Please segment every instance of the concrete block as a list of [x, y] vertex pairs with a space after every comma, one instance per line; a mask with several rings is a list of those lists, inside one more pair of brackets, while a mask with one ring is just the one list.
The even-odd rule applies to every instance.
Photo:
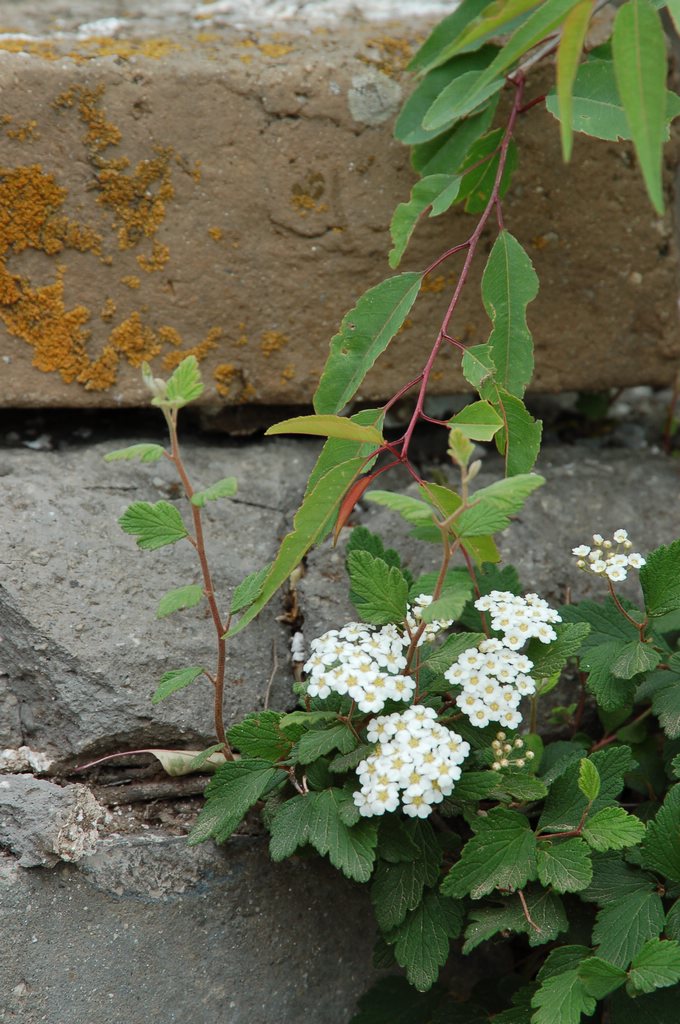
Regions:
[[[331, 4], [325, 24], [313, 22], [320, 5], [289, 5], [300, 18], [255, 24], [241, 5], [166, 3], [126, 5], [127, 16], [78, 29], [78, 17], [93, 21], [106, 4], [0, 4], [0, 24], [24, 35], [0, 34], [0, 82], [3, 98], [0, 203], [12, 213], [0, 225], [0, 403], [9, 406], [119, 406], [145, 402], [138, 365], [149, 358], [157, 373], [168, 373], [187, 351], [202, 359], [208, 386], [202, 403], [207, 412], [238, 404], [308, 404], [339, 320], [366, 288], [387, 276], [388, 224], [394, 205], [406, 199], [413, 181], [407, 150], [390, 137], [394, 114], [413, 85], [404, 64], [433, 19], [435, 4], [421, 6], [421, 17], [408, 16], [408, 4], [392, 6], [398, 23], [378, 24], [342, 14], [347, 5]], [[541, 293], [529, 311], [536, 342], [536, 390], [552, 391], [669, 382], [680, 354], [676, 322], [677, 253], [670, 213], [659, 219], [648, 202], [630, 148], [578, 137], [569, 169], [561, 163], [557, 125], [549, 114], [534, 109], [519, 125], [521, 165], [505, 203], [506, 225], [528, 249], [541, 281]], [[368, 400], [386, 399], [423, 363], [442, 317], [459, 264], [427, 279], [414, 315], [360, 392]], [[454, 212], [420, 230], [403, 266], [422, 269], [445, 248], [471, 234], [472, 217]], [[490, 236], [485, 238], [452, 330], [471, 344], [485, 340], [489, 326], [477, 293]], [[445, 394], [467, 389], [452, 353], [446, 352], [432, 377], [433, 390]], [[538, 74], [530, 90], [537, 95], [548, 86], [552, 75]], [[667, 154], [669, 189], [678, 149], [674, 141]]]

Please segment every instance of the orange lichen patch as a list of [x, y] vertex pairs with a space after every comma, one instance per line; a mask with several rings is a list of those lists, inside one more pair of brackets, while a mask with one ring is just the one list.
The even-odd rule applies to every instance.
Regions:
[[361, 55], [359, 59], [371, 64], [383, 73], [390, 76], [395, 76], [405, 70], [410, 61], [413, 51], [411, 43], [402, 38], [390, 36], [382, 36], [366, 40], [366, 47], [375, 52], [375, 56], [369, 54]]
[[57, 96], [53, 103], [53, 107], [67, 109], [77, 106], [78, 113], [86, 128], [86, 132], [83, 138], [83, 142], [93, 156], [100, 153], [109, 146], [116, 145], [121, 141], [121, 133], [117, 126], [107, 120], [100, 103], [104, 90], [104, 86], [100, 85], [93, 89], [82, 86], [73, 87]]
[[294, 365], [290, 364], [284, 368], [281, 373], [281, 377], [282, 381], [289, 381], [295, 377], [295, 370]]
[[222, 229], [218, 227], [211, 227], [207, 229], [209, 235], [214, 241], [218, 242], [222, 239], [224, 234]]
[[262, 54], [267, 57], [276, 59], [292, 52], [294, 47], [278, 43], [266, 43], [264, 44], [258, 44], [257, 47]]
[[161, 350], [161, 345], [154, 331], [148, 326], [143, 324], [139, 312], [134, 312], [112, 331], [109, 340], [115, 350], [125, 356], [132, 367], [139, 367], [144, 361], [149, 361], [159, 354]]
[[49, 41], [36, 39], [34, 40], [28, 40], [24, 38], [18, 38], [4, 37], [0, 36], [0, 50], [11, 53], [25, 53], [40, 57], [49, 60], [55, 60], [59, 59], [59, 54], [54, 47]]
[[68, 310], [64, 302], [63, 270], [53, 284], [32, 289], [27, 282], [18, 277], [11, 277], [3, 267], [0, 273], [0, 318], [9, 332], [27, 342], [34, 350], [33, 364], [37, 369], [49, 372], [57, 370], [66, 384], [72, 382], [89, 362], [84, 347], [90, 333], [83, 326], [91, 319], [89, 310], [81, 305]]
[[107, 298], [102, 307], [100, 313], [100, 317], [103, 321], [108, 322], [112, 320], [116, 312], [116, 304], [113, 299]]
[[217, 347], [217, 343], [222, 334], [221, 328], [212, 328], [201, 342], [191, 348], [179, 351], [175, 351], [167, 354], [163, 360], [163, 365], [164, 369], [170, 371], [175, 369], [184, 358], [193, 355], [199, 362], [206, 358], [209, 352]]
[[[37, 130], [37, 121], [30, 120], [25, 122], [16, 124], [11, 127], [6, 127], [5, 133], [8, 138], [15, 139], [22, 142], [37, 140], [41, 136]], [[13, 119], [9, 116], [6, 120], [3, 117], [3, 123], [9, 125]]]
[[100, 192], [96, 202], [114, 211], [114, 223], [121, 223], [118, 233], [119, 249], [124, 250], [136, 245], [143, 237], [153, 236], [164, 219], [166, 212], [166, 202], [174, 196], [174, 189], [171, 182], [169, 166], [172, 153], [170, 149], [155, 148], [156, 155], [155, 159], [139, 161], [134, 171], [126, 173], [120, 161], [107, 163], [97, 174], [97, 186]]
[[177, 330], [170, 326], [165, 325], [158, 328], [157, 332], [158, 336], [162, 341], [175, 346], [179, 346], [183, 343], [183, 339]]
[[109, 36], [93, 36], [78, 42], [80, 49], [79, 54], [90, 51], [97, 56], [117, 56], [127, 59], [134, 56], [141, 56], [156, 60], [164, 58], [174, 51], [179, 51], [184, 48], [177, 42], [163, 37], [150, 37], [146, 39], [138, 40], [120, 39]]
[[229, 397], [232, 385], [239, 372], [237, 367], [233, 364], [225, 363], [217, 366], [213, 372], [217, 393], [224, 397]]
[[268, 358], [275, 352], [280, 350], [289, 344], [289, 340], [283, 333], [271, 330], [264, 332], [261, 336], [262, 339], [260, 348], [264, 356]]
[[239, 336], [234, 343], [237, 347], [242, 347], [247, 345], [249, 340], [247, 335], [245, 332], [246, 325], [245, 322], [240, 322], [238, 326], [240, 332], [241, 332]]
[[154, 240], [152, 248], [152, 252], [150, 256], [141, 254], [136, 257], [137, 262], [142, 269], [148, 273], [158, 272], [162, 270], [169, 259], [170, 255], [169, 247]]
[[79, 375], [77, 379], [79, 383], [83, 384], [86, 390], [95, 391], [105, 391], [115, 383], [117, 376], [120, 356], [114, 346], [109, 343], [104, 348], [97, 360], [90, 364]]
[[328, 210], [328, 204], [319, 202], [325, 191], [325, 177], [319, 172], [310, 172], [304, 182], [293, 184], [291, 191], [291, 204], [303, 217], [309, 212], [324, 212]]
[[131, 289], [138, 289], [141, 283], [140, 278], [134, 275], [124, 275], [120, 280], [122, 284]]
[[29, 248], [40, 250], [49, 254], [57, 254], [67, 247], [85, 251], [96, 249], [101, 239], [94, 231], [69, 220], [58, 212], [66, 197], [66, 190], [57, 184], [53, 175], [44, 173], [41, 164], [12, 168], [0, 167], [0, 259], [10, 251], [17, 253]]

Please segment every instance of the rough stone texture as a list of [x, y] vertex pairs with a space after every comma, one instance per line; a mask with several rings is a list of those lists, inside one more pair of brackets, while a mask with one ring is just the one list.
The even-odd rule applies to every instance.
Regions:
[[[133, 500], [156, 500], [175, 497], [175, 481], [170, 464], [103, 463], [105, 453], [129, 441], [58, 452], [7, 450], [0, 452], [0, 501], [9, 530], [3, 531], [0, 546], [3, 584], [0, 588], [0, 747], [25, 744], [63, 760], [134, 747], [203, 746], [214, 741], [210, 686], [201, 681], [154, 707], [149, 700], [165, 670], [196, 664], [214, 665], [214, 631], [204, 606], [156, 622], [155, 611], [162, 593], [199, 579], [197, 560], [188, 543], [154, 552], [138, 551], [133, 537], [123, 534], [115, 521]], [[186, 445], [186, 463], [198, 488], [229, 474], [238, 477], [241, 492], [235, 501], [209, 503], [206, 530], [216, 589], [225, 605], [232, 586], [272, 557], [300, 498], [314, 458], [314, 446], [282, 441], [264, 446]], [[276, 600], [251, 629], [240, 635], [230, 648], [227, 670], [226, 716], [229, 723], [261, 705], [272, 670], [274, 646], [279, 666], [272, 685], [272, 704], [285, 707], [291, 702], [287, 648], [290, 632], [275, 621], [282, 608]]]
[[[4, 357], [0, 404], [33, 406], [132, 405], [143, 399], [137, 366], [146, 355], [160, 373], [197, 345], [209, 383], [203, 403], [208, 411], [236, 403], [308, 403], [340, 318], [367, 286], [387, 276], [388, 220], [397, 201], [407, 198], [412, 179], [406, 149], [390, 138], [392, 119], [410, 85], [401, 70], [426, 25], [422, 20], [378, 26], [355, 18], [315, 31], [301, 20], [237, 28], [234, 4], [192, 8], [180, 3], [157, 5], [169, 18], [144, 16], [141, 3], [102, 34], [76, 30], [80, 13], [56, 1], [42, 5], [0, 3], [0, 24], [32, 36], [0, 35], [0, 77], [5, 109], [0, 199], [14, 214], [0, 230], [0, 349]], [[528, 247], [541, 281], [541, 294], [530, 310], [537, 359], [536, 390], [591, 389], [635, 383], [668, 383], [680, 352], [676, 321], [676, 247], [670, 218], [653, 215], [628, 147], [577, 138], [571, 168], [562, 168], [557, 127], [550, 115], [535, 109], [520, 126], [521, 166], [505, 204], [506, 225]], [[430, 278], [412, 319], [361, 391], [364, 398], [388, 397], [404, 380], [403, 363], [416, 367], [428, 351], [452, 285], [447, 272]], [[472, 218], [455, 213], [428, 224], [405, 261], [406, 268], [424, 267], [445, 248], [470, 234]], [[489, 328], [477, 296], [486, 240], [453, 326], [459, 338], [482, 341]], [[465, 388], [452, 354], [446, 353], [432, 379], [433, 389], [450, 393]], [[676, 144], [668, 150], [669, 169], [676, 160]], [[98, 3], [87, 20], [103, 13]], [[536, 94], [547, 84], [538, 76]]]
[[77, 862], [95, 851], [99, 836], [97, 826], [106, 813], [86, 786], [77, 784], [61, 787], [47, 781], [22, 774], [0, 778], [0, 847], [7, 848], [16, 856], [21, 867], [52, 867], [60, 861]]
[[303, 1021], [347, 1024], [356, 999], [371, 983], [372, 918], [366, 891], [349, 884], [319, 859], [297, 859], [277, 866], [270, 863], [262, 840], [236, 837], [224, 848], [188, 848], [185, 839], [146, 835], [102, 841], [96, 854], [77, 867], [20, 871], [10, 859], [0, 859], [0, 921], [4, 938], [0, 955], [0, 1020], [37, 1024], [141, 1024], [152, 1020], [172, 1024], [189, 1021], [199, 1024], [299, 1024]]

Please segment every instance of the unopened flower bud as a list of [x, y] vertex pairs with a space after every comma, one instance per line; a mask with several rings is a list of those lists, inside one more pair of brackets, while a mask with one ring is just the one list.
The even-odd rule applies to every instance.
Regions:
[[534, 752], [530, 750], [527, 750], [525, 756], [527, 760], [533, 760], [535, 756]]

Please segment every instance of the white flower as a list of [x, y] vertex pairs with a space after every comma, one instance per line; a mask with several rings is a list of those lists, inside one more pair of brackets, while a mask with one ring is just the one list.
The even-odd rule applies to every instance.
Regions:
[[623, 529], [619, 529], [613, 533], [613, 540], [618, 544], [622, 544], [628, 539], [628, 535], [627, 531]]
[[646, 564], [646, 560], [638, 553], [633, 553], [628, 556], [628, 564], [633, 568], [638, 569]]
[[580, 558], [584, 558], [590, 554], [591, 548], [587, 545], [581, 545], [572, 549], [572, 554]]
[[613, 534], [612, 539], [605, 539], [599, 534], [592, 535], [597, 549], [591, 550], [586, 544], [572, 549], [572, 553], [577, 557], [577, 567], [587, 572], [606, 576], [610, 581], [621, 582], [627, 578], [627, 568], [639, 568], [646, 563], [640, 554], [628, 554], [632, 544], [625, 529], [617, 529]]

